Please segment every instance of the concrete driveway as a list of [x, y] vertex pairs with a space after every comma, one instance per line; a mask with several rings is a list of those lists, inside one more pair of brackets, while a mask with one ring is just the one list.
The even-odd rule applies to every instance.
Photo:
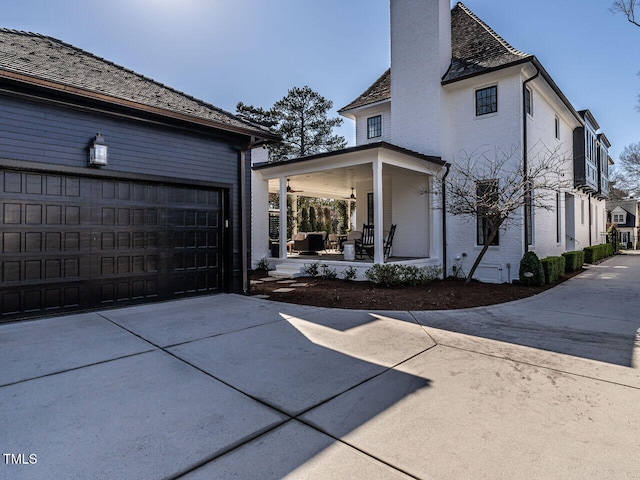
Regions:
[[349, 478], [376, 479], [407, 478], [442, 479], [640, 479], [640, 370], [628, 366], [637, 360], [635, 338], [638, 327], [640, 256], [619, 256], [540, 296], [500, 306], [454, 312], [378, 312], [333, 310], [276, 303], [234, 295], [221, 295], [10, 324], [0, 325], [0, 478], [24, 479], [208, 479]]

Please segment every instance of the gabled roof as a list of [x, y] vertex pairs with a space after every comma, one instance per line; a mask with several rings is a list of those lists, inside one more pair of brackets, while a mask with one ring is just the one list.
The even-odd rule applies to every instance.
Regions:
[[595, 130], [599, 130], [600, 127], [598, 123], [592, 113], [587, 109], [583, 110], [581, 110], [578, 112], [581, 117], [585, 120], [589, 122]]
[[481, 20], [462, 3], [458, 2], [451, 12], [451, 32], [452, 59], [451, 64], [443, 79], [443, 83], [448, 83], [489, 70], [500, 69], [533, 57], [529, 54], [521, 52], [513, 47]]
[[340, 110], [340, 112], [357, 108], [362, 106], [369, 105], [382, 101], [387, 100], [391, 98], [391, 82], [390, 73], [391, 69], [389, 68], [362, 94], [355, 100]]
[[251, 123], [208, 103], [171, 88], [144, 76], [54, 38], [34, 33], [4, 29], [0, 29], [0, 79], [7, 79], [56, 91], [93, 99], [175, 118], [229, 131], [274, 139], [278, 137], [264, 127]]
[[[452, 56], [451, 65], [442, 80], [443, 84], [449, 83], [486, 72], [535, 59], [532, 55], [518, 51], [508, 43], [481, 20], [463, 4], [458, 2], [451, 11], [451, 34]], [[348, 105], [342, 108], [340, 112], [375, 103], [391, 98], [390, 68], [361, 95]]]

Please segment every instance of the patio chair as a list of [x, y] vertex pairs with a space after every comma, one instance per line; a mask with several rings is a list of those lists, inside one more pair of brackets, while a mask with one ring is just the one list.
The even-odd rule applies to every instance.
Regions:
[[383, 252], [384, 254], [384, 260], [386, 261], [389, 256], [390, 256], [392, 248], [393, 240], [396, 228], [396, 224], [392, 224], [389, 232], [388, 233], [387, 237], [384, 241], [384, 248]]
[[355, 241], [355, 246], [356, 254], [359, 259], [363, 259], [365, 253], [371, 258], [373, 258], [374, 248], [374, 225], [369, 225], [363, 224], [362, 237], [361, 239]]
[[337, 251], [339, 247], [339, 238], [337, 234], [329, 234], [327, 244], [328, 242], [328, 247], [332, 250]]

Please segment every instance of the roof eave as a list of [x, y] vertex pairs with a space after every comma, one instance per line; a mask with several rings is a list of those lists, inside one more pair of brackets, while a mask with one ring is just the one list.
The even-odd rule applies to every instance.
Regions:
[[546, 70], [539, 61], [536, 56], [531, 55], [521, 59], [502, 65], [490, 68], [452, 79], [446, 80], [442, 80], [442, 85], [446, 85], [497, 71], [523, 64], [530, 63], [539, 70], [541, 75], [571, 113], [582, 126], [585, 122]]
[[379, 148], [383, 148], [408, 155], [440, 166], [448, 166], [447, 162], [438, 157], [422, 154], [418, 152], [414, 152], [387, 142], [382, 141], [372, 143], [364, 144], [324, 153], [295, 158], [278, 162], [264, 162], [253, 165], [251, 169], [260, 170], [285, 165], [294, 164], [312, 160], [368, 150], [373, 150]]
[[361, 105], [354, 107], [348, 108], [344, 108], [338, 111], [339, 115], [347, 116], [351, 115], [353, 117], [352, 112], [357, 112], [357, 111], [376, 106], [382, 105], [391, 101], [391, 98], [384, 98], [386, 99], [376, 101], [371, 103]]
[[171, 119], [237, 134], [248, 135], [271, 141], [280, 141], [281, 137], [274, 133], [248, 126], [245, 128], [205, 119], [142, 104], [135, 102], [88, 90], [6, 70], [0, 68], [0, 80], [8, 80], [29, 86], [86, 99], [119, 106], [150, 114], [156, 115]]

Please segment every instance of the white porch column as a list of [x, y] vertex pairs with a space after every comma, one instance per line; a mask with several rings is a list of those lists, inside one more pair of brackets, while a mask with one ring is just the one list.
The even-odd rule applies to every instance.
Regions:
[[373, 170], [373, 190], [374, 212], [374, 263], [384, 263], [383, 242], [383, 230], [384, 226], [383, 219], [383, 192], [382, 169], [382, 161], [377, 157], [373, 162], [372, 166]]
[[280, 221], [280, 228], [279, 249], [280, 253], [279, 257], [282, 259], [287, 259], [287, 196], [286, 181], [285, 177], [280, 177], [279, 182], [279, 199]]
[[293, 234], [297, 234], [298, 232], [298, 197], [295, 193], [292, 196], [292, 206], [293, 228]]

